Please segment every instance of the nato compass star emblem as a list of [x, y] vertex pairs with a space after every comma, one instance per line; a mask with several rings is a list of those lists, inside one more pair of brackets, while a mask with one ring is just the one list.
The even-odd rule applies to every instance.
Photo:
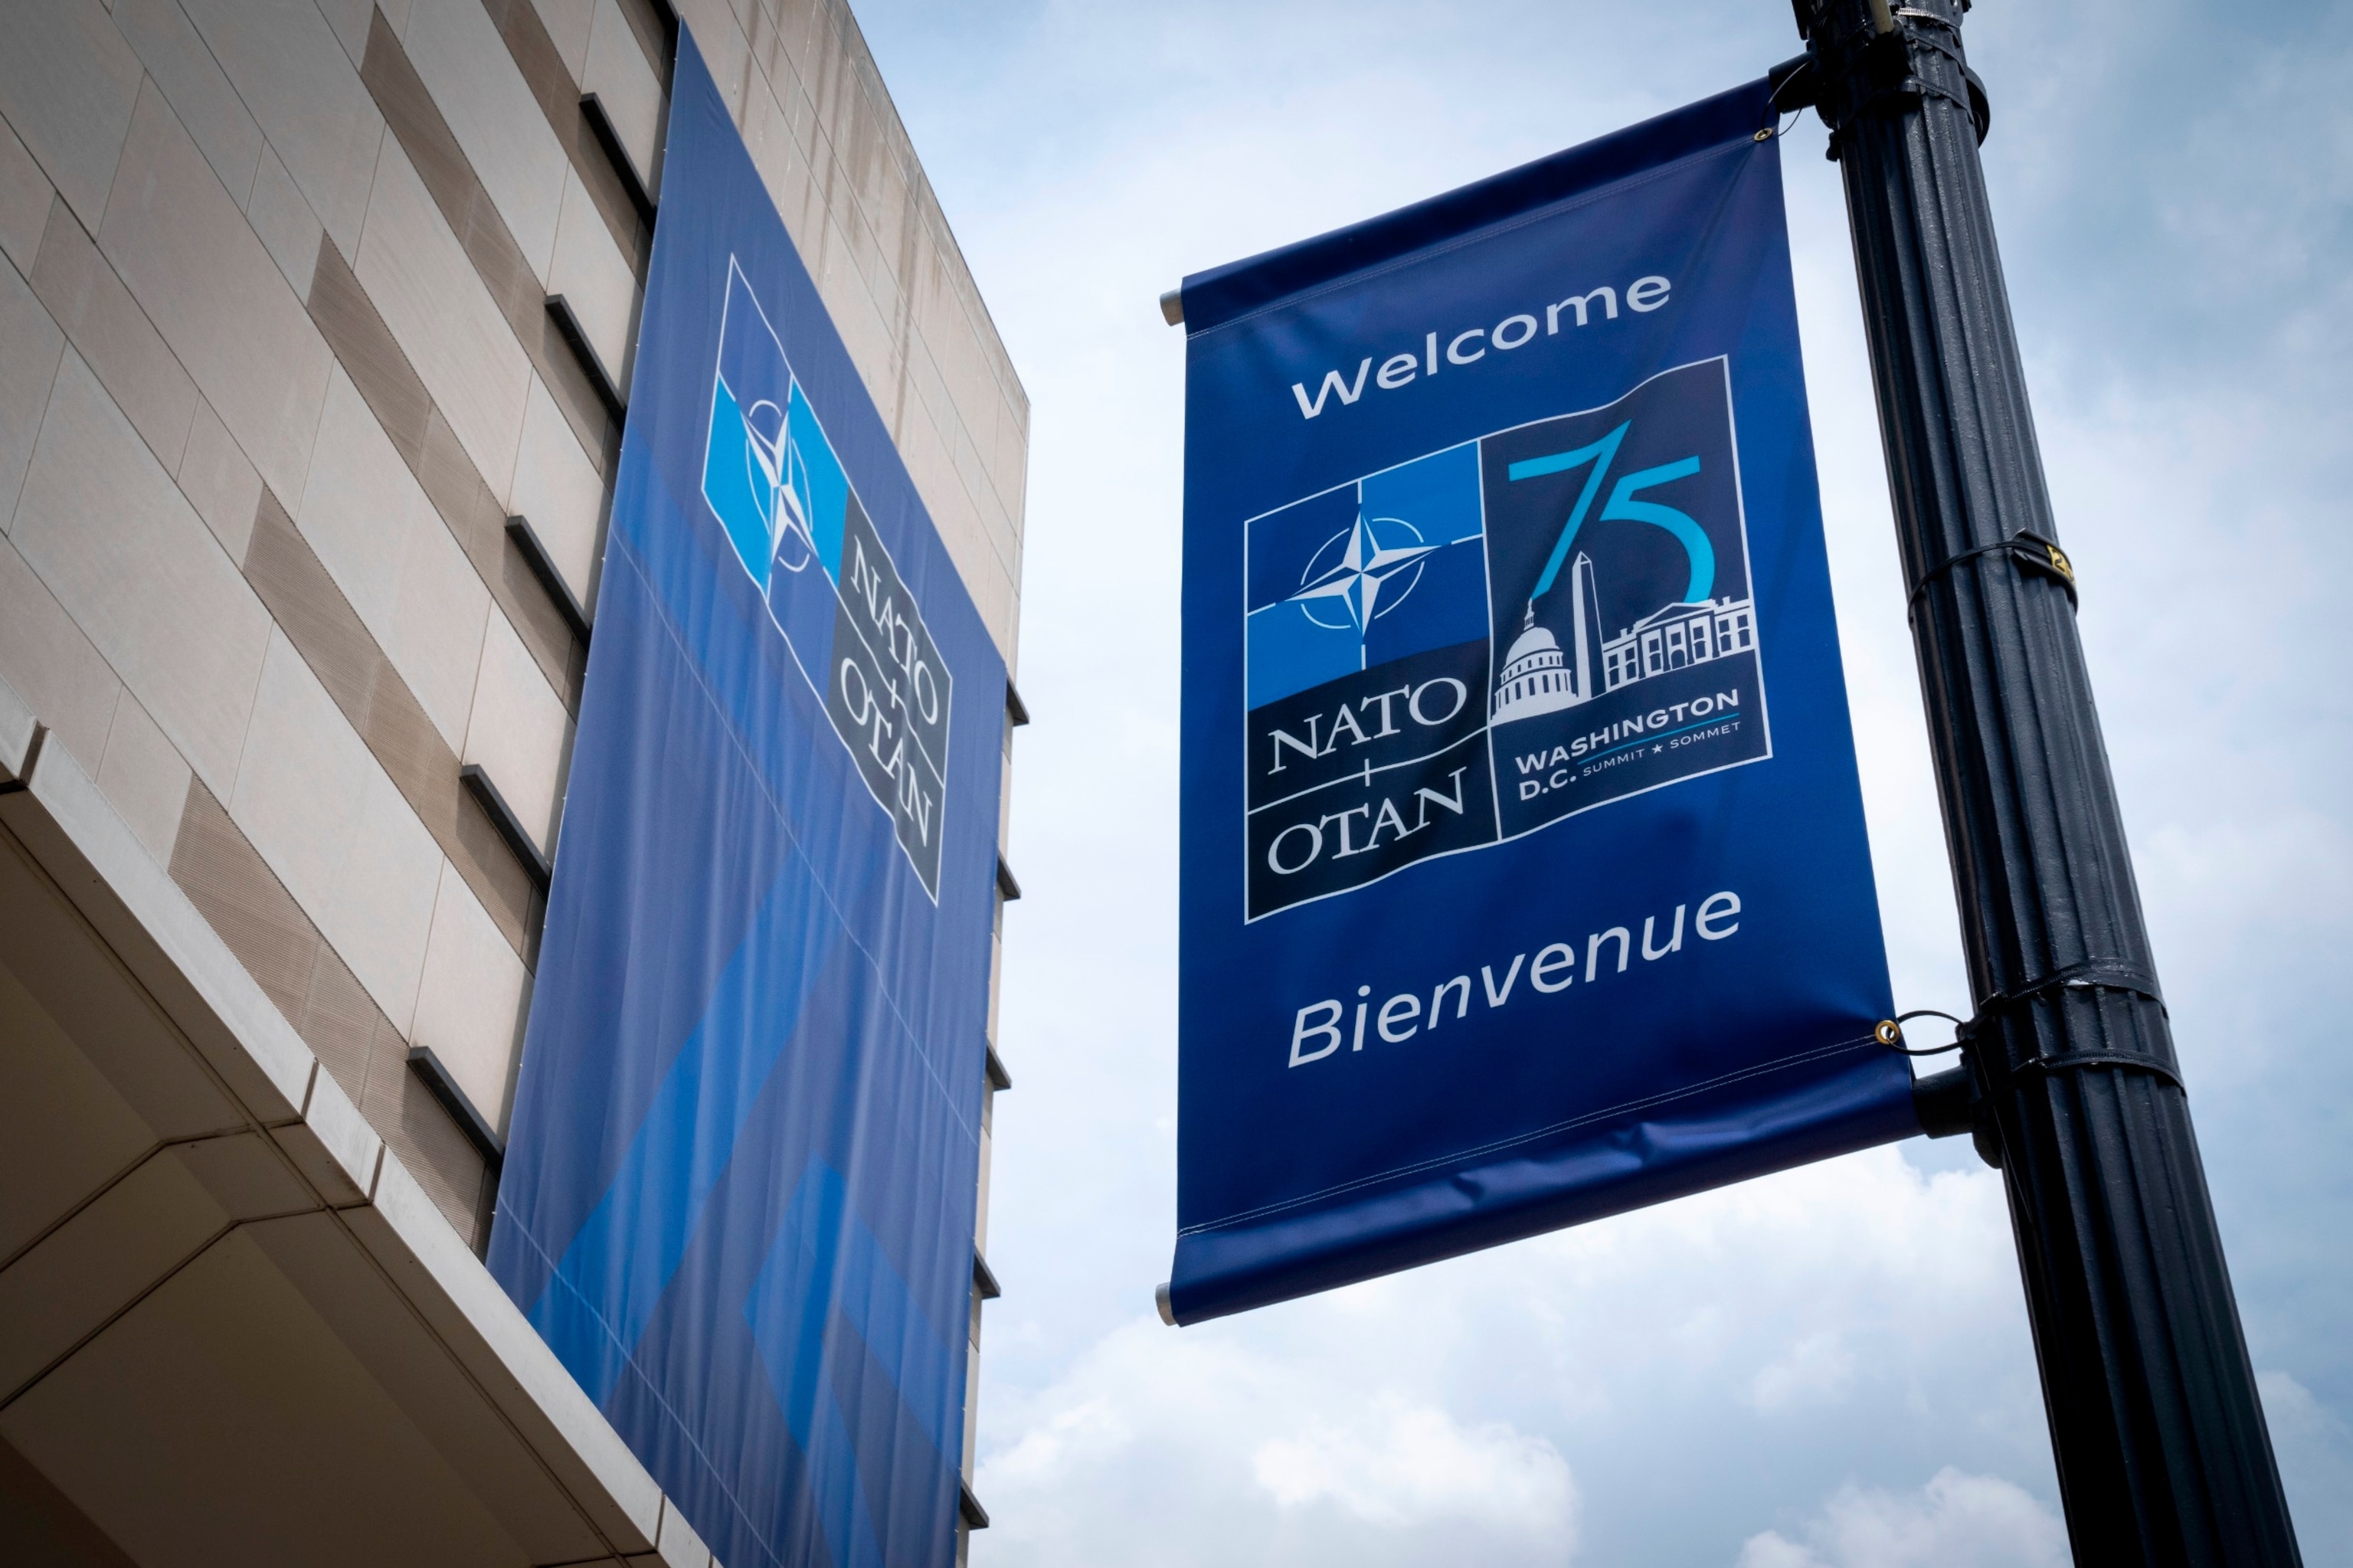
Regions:
[[[769, 529], [775, 565], [797, 574], [815, 557], [815, 548], [801, 493], [806, 483], [805, 468], [791, 442], [786, 413], [772, 400], [759, 399], [744, 414], [746, 475], [754, 500]], [[796, 466], [805, 472], [797, 476]]]
[[1398, 608], [1419, 582], [1423, 560], [1439, 547], [1421, 543], [1421, 535], [1410, 524], [1396, 518], [1366, 518], [1360, 513], [1352, 527], [1335, 535], [1317, 550], [1303, 572], [1300, 589], [1289, 597], [1314, 624], [1332, 630], [1355, 630], [1360, 636], [1368, 631], [1373, 620]]

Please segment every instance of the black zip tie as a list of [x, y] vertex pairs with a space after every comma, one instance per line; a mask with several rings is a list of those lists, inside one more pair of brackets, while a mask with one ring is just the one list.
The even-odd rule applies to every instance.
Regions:
[[2111, 1053], [2073, 1053], [2059, 1056], [2037, 1055], [2020, 1063], [2015, 1070], [2021, 1073], [2038, 1070], [2048, 1073], [2088, 1067], [2115, 1067], [2139, 1070], [2158, 1077], [2186, 1093], [2186, 1086], [2173, 1070], [2153, 1058], [2136, 1054]]
[[2003, 540], [1958, 552], [1931, 567], [1915, 583], [1907, 599], [1907, 616], [1917, 608], [1918, 602], [1934, 580], [1959, 564], [1981, 556], [2004, 554], [2029, 569], [2048, 577], [2061, 583], [2073, 608], [2079, 608], [2076, 577], [2071, 560], [2056, 542], [2031, 531], [2021, 531]]
[[2166, 1009], [2154, 975], [2137, 966], [2116, 960], [2094, 959], [2058, 969], [2045, 978], [2006, 992], [1998, 992], [1980, 1002], [1972, 1028], [1995, 1009], [2010, 1007], [2055, 989], [2118, 990], [2146, 999]]
[[[1756, 132], [1754, 139], [1760, 143], [1784, 136], [1801, 116], [1804, 109], [1814, 104], [1816, 72], [1815, 58], [1810, 51], [1793, 59], [1776, 69], [1767, 106], [1766, 124]], [[1794, 96], [1797, 101], [1784, 109], [1784, 97]]]

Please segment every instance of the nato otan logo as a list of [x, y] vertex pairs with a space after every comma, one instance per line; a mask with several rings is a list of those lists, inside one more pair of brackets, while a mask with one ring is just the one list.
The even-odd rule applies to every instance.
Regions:
[[1606, 407], [1517, 426], [1382, 471], [1249, 520], [1245, 527], [1246, 919], [1350, 891], [1431, 857], [1497, 845], [1627, 797], [1771, 755], [1725, 363], [1718, 357], [1657, 375]]
[[917, 605], [873, 527], [797, 378], [776, 331], [739, 266], [731, 256], [702, 482], [704, 497], [766, 601], [767, 610], [878, 806], [890, 816], [898, 842], [934, 903], [937, 897], [953, 679]]

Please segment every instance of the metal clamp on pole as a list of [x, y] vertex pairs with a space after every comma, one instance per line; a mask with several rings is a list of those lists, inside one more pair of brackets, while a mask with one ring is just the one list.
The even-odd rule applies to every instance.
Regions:
[[[1881, 1044], [1909, 1056], [1929, 1056], [1960, 1049], [1977, 1035], [1990, 1015], [2056, 991], [2071, 989], [2119, 991], [2137, 996], [2167, 1009], [2155, 977], [2144, 967], [2121, 960], [2093, 959], [2062, 968], [2041, 979], [1986, 997], [1967, 1020], [1936, 1009], [1915, 1009], [1877, 1023], [1874, 1035]], [[1956, 1039], [1941, 1046], [1916, 1048], [1906, 1045], [1902, 1025], [1912, 1019], [1931, 1016], [1946, 1019], [1956, 1025]]]
[[[2063, 968], [2042, 979], [1988, 996], [1967, 1020], [1936, 1009], [1915, 1009], [1880, 1022], [1873, 1033], [1879, 1044], [1902, 1054], [1917, 1058], [1958, 1052], [1967, 1054], [1991, 1016], [2039, 998], [2068, 990], [2116, 991], [2138, 997], [2166, 1010], [2155, 976], [2140, 966], [2111, 959], [2093, 959]], [[2012, 1072], [2049, 1072], [2109, 1065], [2148, 1073], [2178, 1088], [2185, 1087], [2174, 1065], [2143, 1052], [2079, 1051], [2054, 1054], [2040, 1051], [2015, 1063]], [[1955, 1024], [1955, 1039], [1942, 1045], [1915, 1047], [1909, 1044], [1903, 1025], [1913, 1019], [1934, 1016]], [[1921, 1080], [1915, 1087], [1915, 1103], [1936, 1085], [1936, 1093], [1949, 1096], [1955, 1089], [1949, 1080], [1964, 1069], [1951, 1069]], [[1923, 1122], [1932, 1139], [1972, 1129], [1968, 1121], [1953, 1122], [1944, 1111], [1945, 1130], [1939, 1130], [1924, 1109]]]
[[[2042, 979], [1986, 999], [1968, 1026], [1972, 1037], [1990, 1013], [2014, 1009], [2036, 999], [2069, 990], [2118, 992], [2154, 1003], [2161, 1013], [2170, 1017], [2154, 975], [2141, 966], [2112, 959], [2093, 959], [2067, 967]], [[2049, 1073], [2111, 1066], [2151, 1075], [2178, 1090], [2187, 1090], [2174, 1065], [2147, 1052], [2134, 1050], [2073, 1049], [2058, 1052], [2040, 1051], [2014, 1061], [2011, 1073]]]
[[[1971, 1050], [1975, 1020], [1964, 1020], [1937, 1009], [1916, 1009], [1880, 1022], [1873, 1033], [1879, 1044], [1909, 1057], [1926, 1057], [1957, 1051], [1962, 1054], [1960, 1065], [1915, 1080], [1912, 1100], [1924, 1134], [1934, 1139], [1969, 1134], [1981, 1159], [1990, 1167], [2001, 1165], [1998, 1129]], [[1925, 1016], [1943, 1018], [1956, 1025], [1955, 1039], [1942, 1046], [1915, 1047], [1907, 1044], [1903, 1026], [1907, 1021]]]
[[[1914, 1106], [1926, 1135], [1933, 1139], [1971, 1133], [1982, 1158], [1992, 1167], [2000, 1167], [1999, 1135], [1974, 1055], [1978, 1035], [1991, 1013], [2066, 989], [2123, 991], [2165, 1006], [2151, 976], [2135, 967], [2094, 961], [2066, 969], [2045, 979], [1987, 999], [1968, 1020], [1936, 1009], [1915, 1009], [1880, 1022], [1873, 1033], [1879, 1044], [1903, 1055], [1922, 1058], [1959, 1052], [1961, 1065], [1916, 1079], [1914, 1086]], [[2014, 1062], [2010, 1073], [2048, 1073], [2109, 1067], [2146, 1073], [2178, 1090], [2187, 1090], [2174, 1065], [2140, 1052], [2076, 1050], [2054, 1054], [2042, 1051]], [[1902, 1027], [1912, 1019], [1931, 1016], [1944, 1019], [1955, 1024], [1955, 1039], [1939, 1046], [1913, 1046]]]
[[2076, 575], [2071, 560], [2056, 542], [2031, 530], [2021, 530], [2007, 538], [1952, 554], [1926, 570], [1913, 586], [1907, 599], [1907, 615], [1916, 611], [1918, 602], [1932, 583], [1955, 567], [1969, 560], [2003, 555], [2025, 568], [2054, 579], [2063, 588], [2071, 607], [2079, 608]]
[[[1846, 19], [1839, 52], [1849, 57], [1846, 69], [1836, 73], [1841, 90], [1835, 102], [1821, 93], [1831, 74], [1817, 66], [1805, 102], [1781, 101], [1777, 81], [1776, 102], [1784, 109], [1819, 108], [1831, 132], [1826, 156], [1837, 162], [1852, 127], [1866, 114], [1887, 109], [1900, 111], [1926, 98], [1947, 101], [1968, 113], [1980, 145], [1990, 131], [1990, 103], [1981, 80], [1968, 66], [1961, 50], [1957, 22], [1917, 5], [1891, 7], [1883, 0], [1866, 0], [1858, 16], [1826, 16], [1825, 12], [1849, 13], [1856, 8], [1823, 6], [1818, 0], [1792, 0], [1800, 33], [1814, 46], [1806, 58], [1812, 62], [1823, 43], [1822, 29]], [[1945, 69], [1920, 69], [1931, 56]]]
[[1926, 1137], [1939, 1139], [1975, 1133], [1978, 1124], [1978, 1106], [1980, 1100], [1969, 1068], [1966, 1063], [1915, 1079], [1913, 1089], [1914, 1106]]

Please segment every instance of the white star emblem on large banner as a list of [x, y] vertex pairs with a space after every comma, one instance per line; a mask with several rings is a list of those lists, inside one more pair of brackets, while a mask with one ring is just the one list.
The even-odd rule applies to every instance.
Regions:
[[1435, 551], [1437, 546], [1422, 545], [1388, 548], [1380, 545], [1366, 519], [1360, 513], [1350, 533], [1341, 560], [1306, 582], [1287, 601], [1302, 605], [1314, 620], [1317, 601], [1337, 600], [1344, 606], [1360, 634], [1369, 628], [1383, 587], [1389, 579]]

